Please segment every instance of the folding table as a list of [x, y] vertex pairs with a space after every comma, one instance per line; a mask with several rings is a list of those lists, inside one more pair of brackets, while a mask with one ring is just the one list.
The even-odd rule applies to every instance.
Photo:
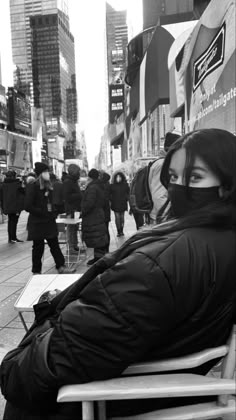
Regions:
[[23, 312], [33, 312], [33, 305], [37, 303], [40, 297], [44, 292], [57, 289], [63, 290], [76, 281], [83, 275], [81, 274], [42, 274], [40, 275], [33, 275], [31, 279], [29, 280], [18, 298], [15, 303], [14, 308], [18, 313], [26, 331], [28, 330], [26, 323], [23, 317]]

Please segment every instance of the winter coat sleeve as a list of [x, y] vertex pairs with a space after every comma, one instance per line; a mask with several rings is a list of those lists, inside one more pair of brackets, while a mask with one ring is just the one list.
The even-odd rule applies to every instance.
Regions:
[[[163, 333], [167, 334], [175, 318], [174, 302], [168, 280], [158, 265], [148, 256], [140, 252], [135, 252], [91, 281], [82, 291], [79, 298], [68, 304], [62, 312], [48, 339], [48, 335], [37, 336], [24, 354], [21, 362], [15, 367], [16, 371], [11, 373], [15, 379], [14, 390], [18, 385], [21, 390], [20, 397], [24, 404], [40, 404], [44, 399], [47, 391], [48, 395], [54, 395], [56, 389], [65, 384], [84, 383], [89, 381], [106, 379], [117, 376], [129, 365], [147, 356], [153, 345], [157, 346], [158, 340]], [[7, 399], [14, 402], [15, 395], [9, 389]]]

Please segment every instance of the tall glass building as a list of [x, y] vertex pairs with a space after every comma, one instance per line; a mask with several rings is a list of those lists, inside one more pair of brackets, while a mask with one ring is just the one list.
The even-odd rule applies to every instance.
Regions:
[[48, 135], [56, 134], [60, 134], [64, 135], [67, 141], [75, 141], [76, 132], [75, 127], [77, 120], [77, 104], [76, 89], [75, 60], [74, 39], [70, 31], [68, 11], [68, 0], [10, 0], [10, 5], [13, 61], [15, 65], [14, 83], [17, 88], [25, 93], [30, 94], [36, 108], [43, 108]]

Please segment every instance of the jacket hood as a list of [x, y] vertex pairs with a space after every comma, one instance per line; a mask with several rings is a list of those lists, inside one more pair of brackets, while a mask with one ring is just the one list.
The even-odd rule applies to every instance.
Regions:
[[108, 173], [105, 172], [101, 174], [101, 181], [104, 183], [109, 181], [111, 177], [110, 176]]
[[126, 179], [126, 178], [123, 172], [117, 171], [119, 172], [115, 172], [113, 175], [112, 182], [116, 184], [117, 182], [116, 180], [118, 175], [121, 176], [121, 183], [127, 182]]

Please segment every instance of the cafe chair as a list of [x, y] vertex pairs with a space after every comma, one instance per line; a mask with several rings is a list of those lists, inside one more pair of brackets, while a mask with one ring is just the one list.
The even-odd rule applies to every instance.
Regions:
[[[92, 382], [85, 384], [67, 385], [60, 388], [57, 399], [58, 403], [77, 402], [82, 402], [82, 420], [94, 420], [94, 403], [98, 402], [99, 420], [183, 420], [218, 419], [225, 415], [230, 415], [227, 419], [233, 419], [236, 411], [235, 400], [236, 388], [235, 375], [235, 337], [233, 328], [228, 341], [225, 345], [214, 348], [207, 349], [203, 351], [182, 357], [145, 363], [133, 364], [124, 371], [122, 377], [109, 380]], [[106, 417], [106, 407], [105, 402], [109, 400], [116, 400], [158, 398], [195, 397], [214, 396], [217, 401], [159, 410], [135, 416], [110, 418]], [[197, 367], [211, 360], [223, 358], [221, 365], [221, 377], [204, 376], [190, 373], [174, 373], [172, 372]], [[168, 371], [172, 373], [159, 374]]]

